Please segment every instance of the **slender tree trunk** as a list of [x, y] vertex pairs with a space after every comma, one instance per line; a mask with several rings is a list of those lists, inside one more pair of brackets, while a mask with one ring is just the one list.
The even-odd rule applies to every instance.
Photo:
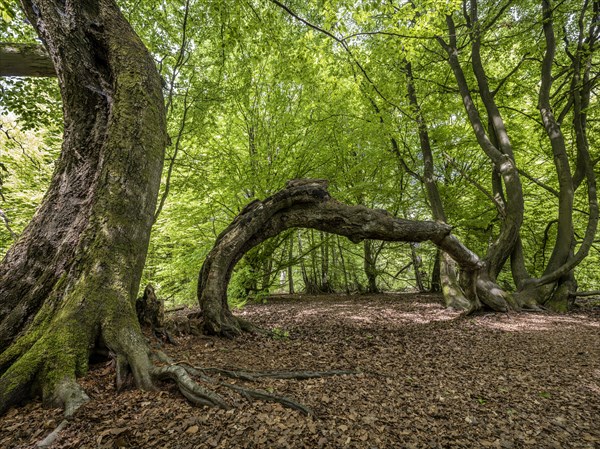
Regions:
[[153, 388], [149, 351], [139, 327], [134, 306], [146, 254], [160, 180], [166, 136], [163, 100], [160, 80], [152, 59], [112, 0], [67, 3], [47, 0], [30, 1], [24, 0], [22, 4], [28, 19], [38, 32], [54, 62], [63, 100], [64, 140], [61, 154], [49, 188], [35, 216], [0, 265], [0, 375], [0, 413], [35, 391], [41, 391], [45, 401], [65, 407], [67, 414], [72, 412], [87, 398], [74, 379], [86, 372], [89, 356], [97, 344], [106, 345], [117, 357], [120, 373], [129, 365], [139, 388]]
[[441, 292], [440, 271], [440, 259], [441, 255], [439, 250], [437, 250], [431, 275], [430, 288], [430, 292], [437, 293]]
[[370, 240], [365, 240], [363, 244], [364, 254], [363, 260], [364, 270], [365, 274], [367, 278], [367, 293], [380, 293], [377, 284], [377, 275], [376, 258], [373, 249], [373, 242]]
[[323, 232], [319, 233], [321, 245], [321, 291], [324, 293], [331, 293], [334, 291], [331, 284], [331, 279], [329, 267], [329, 251], [328, 242]]
[[[303, 256], [300, 260], [300, 265], [302, 278], [304, 285], [304, 289], [305, 293], [312, 293], [312, 285], [308, 276]], [[303, 250], [301, 232], [299, 229], [297, 234], [298, 242], [298, 250], [300, 255], [303, 255]]]
[[421, 259], [416, 252], [415, 244], [410, 244], [411, 252], [411, 259], [415, 274], [415, 280], [417, 288], [419, 292], [425, 292], [426, 288], [425, 290], [421, 273], [422, 260]]
[[[417, 97], [411, 63], [407, 62], [405, 66], [407, 75], [407, 86], [409, 102], [416, 115], [418, 127], [420, 146], [423, 158], [424, 170], [423, 179], [433, 218], [438, 222], [446, 223], [447, 219], [437, 184], [435, 180], [433, 152], [431, 146], [427, 124], [421, 110]], [[441, 254], [439, 258], [439, 270], [438, 274], [446, 306], [462, 310], [469, 310], [473, 305], [468, 300], [459, 284], [454, 261], [448, 254]]]
[[347, 270], [344, 257], [343, 254], [343, 248], [340, 241], [339, 236], [336, 236], [337, 243], [340, 257], [342, 273], [343, 273], [344, 284], [344, 288], [347, 295], [351, 294], [350, 293], [350, 289]]
[[288, 266], [287, 270], [288, 274], [288, 284], [289, 294], [294, 294], [294, 290], [293, 267], [292, 263], [293, 259], [293, 241], [294, 243], [293, 235], [290, 235], [289, 240], [288, 238], [289, 243], [288, 254]]

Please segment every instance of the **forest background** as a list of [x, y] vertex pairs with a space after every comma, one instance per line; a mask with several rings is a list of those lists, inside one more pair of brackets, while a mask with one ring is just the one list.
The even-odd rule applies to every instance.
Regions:
[[[198, 272], [216, 237], [251, 200], [267, 198], [294, 178], [326, 178], [336, 200], [387, 210], [400, 217], [424, 221], [434, 217], [428, 185], [435, 180], [448, 223], [459, 238], [475, 253], [485, 255], [506, 228], [511, 213], [496, 165], [483, 146], [463, 101], [466, 92], [449, 61], [448, 45], [456, 48], [468, 91], [491, 140], [496, 140], [484, 80], [510, 139], [523, 190], [523, 215], [520, 236], [526, 270], [532, 278], [544, 275], [562, 237], [559, 224], [564, 215], [565, 182], [556, 163], [557, 155], [540, 112], [540, 90], [544, 88], [543, 64], [547, 44], [541, 3], [528, 1], [480, 2], [475, 6], [458, 1], [376, 2], [319, 1], [315, 2], [185, 1], [122, 1], [119, 5], [154, 57], [164, 82], [170, 140], [143, 283], [152, 282], [168, 305], [195, 302]], [[439, 255], [432, 243], [353, 242], [314, 230], [288, 230], [247, 254], [237, 267], [229, 290], [231, 303], [241, 305], [249, 295], [261, 297], [273, 292], [364, 292], [439, 289]], [[590, 219], [589, 182], [585, 184], [585, 165], [598, 178], [598, 31], [598, 2], [565, 0], [552, 5], [555, 41], [548, 98], [564, 137], [564, 153], [571, 173], [571, 255], [581, 247]], [[0, 152], [0, 254], [4, 254], [30, 220], [47, 187], [58, 155], [63, 132], [60, 96], [55, 78], [2, 78]], [[36, 43], [36, 36], [16, 6], [2, 1], [1, 41]], [[589, 253], [575, 269], [578, 290], [597, 290], [600, 247], [596, 231], [589, 245]], [[509, 262], [501, 266], [498, 283], [509, 292], [517, 287]], [[582, 163], [579, 127], [582, 115], [588, 160]], [[432, 156], [423, 155], [424, 123]]]

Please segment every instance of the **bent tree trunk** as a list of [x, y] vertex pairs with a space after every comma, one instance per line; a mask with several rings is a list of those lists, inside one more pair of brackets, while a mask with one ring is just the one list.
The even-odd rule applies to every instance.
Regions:
[[198, 284], [198, 298], [203, 313], [205, 332], [232, 337], [252, 328], [250, 324], [233, 316], [227, 304], [227, 287], [234, 267], [245, 253], [262, 242], [290, 228], [311, 228], [348, 237], [354, 244], [366, 239], [413, 242], [431, 241], [454, 258], [463, 271], [464, 290], [469, 300], [469, 310], [476, 310], [484, 303], [495, 310], [504, 311], [510, 308], [510, 297], [486, 276], [483, 262], [451, 234], [451, 227], [444, 223], [406, 220], [393, 217], [387, 211], [343, 204], [331, 198], [327, 190], [327, 180], [291, 180], [285, 188], [263, 201], [257, 200], [249, 204], [219, 236], [213, 248], [207, 257], [200, 272]]
[[87, 398], [74, 379], [86, 372], [90, 354], [97, 345], [106, 346], [116, 355], [119, 369], [131, 369], [136, 383], [141, 388], [152, 388], [152, 369], [147, 346], [136, 318], [134, 303], [145, 259], [160, 180], [166, 136], [165, 116], [160, 80], [151, 57], [112, 0], [73, 2], [23, 0], [22, 5], [29, 20], [37, 30], [54, 64], [63, 99], [64, 139], [61, 155], [47, 193], [31, 222], [0, 265], [0, 412], [40, 391], [45, 402], [64, 407], [67, 414], [72, 413]]

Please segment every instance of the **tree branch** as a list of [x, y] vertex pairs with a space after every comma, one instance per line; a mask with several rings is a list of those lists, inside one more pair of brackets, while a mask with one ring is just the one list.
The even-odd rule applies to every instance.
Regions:
[[301, 17], [285, 5], [277, 0], [269, 0], [273, 3], [288, 13], [288, 14], [309, 27], [329, 37], [338, 43], [339, 43], [359, 69], [365, 78], [380, 98], [409, 118], [412, 117], [399, 106], [391, 101], [382, 93], [366, 71], [362, 64], [360, 63], [346, 43], [344, 38], [340, 38], [328, 31], [312, 23]]
[[14, 76], [25, 77], [56, 77], [56, 74], [53, 62], [43, 46], [36, 44], [6, 43], [0, 43], [0, 77]]

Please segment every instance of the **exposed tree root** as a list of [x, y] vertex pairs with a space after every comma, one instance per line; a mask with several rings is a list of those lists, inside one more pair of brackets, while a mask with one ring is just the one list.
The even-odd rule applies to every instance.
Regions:
[[299, 411], [307, 415], [314, 415], [314, 412], [309, 408], [295, 401], [283, 396], [274, 395], [264, 391], [248, 389], [237, 385], [225, 383], [219, 383], [219, 385], [235, 390], [248, 400], [255, 399], [266, 401], [279, 403], [286, 407]]
[[[295, 372], [291, 371], [259, 371], [229, 370], [211, 367], [207, 368], [193, 367], [198, 371], [205, 373], [219, 374], [228, 377], [253, 382], [257, 381], [261, 378], [288, 379], [301, 380], [316, 378], [330, 377], [340, 375], [354, 375], [361, 374], [361, 371], [343, 370], [319, 371], [299, 371]], [[183, 364], [188, 362], [179, 362]]]
[[234, 390], [249, 401], [255, 399], [279, 403], [286, 407], [299, 411], [307, 415], [315, 415], [311, 409], [287, 397], [274, 394], [261, 390], [250, 389], [242, 386], [218, 381], [207, 374], [216, 374], [243, 381], [255, 382], [262, 378], [286, 379], [303, 380], [307, 379], [329, 377], [339, 375], [353, 375], [362, 374], [362, 371], [344, 370], [318, 371], [257, 371], [231, 370], [208, 367], [207, 368], [195, 366], [185, 361], [174, 362], [171, 358], [161, 351], [154, 351], [153, 356], [156, 360], [169, 365], [155, 368], [153, 375], [160, 380], [167, 379], [175, 380], [183, 395], [194, 404], [200, 405], [215, 406], [226, 409], [231, 408], [222, 397], [215, 393], [204, 389], [193, 380], [190, 375], [198, 378], [205, 383]]
[[[229, 409], [233, 407], [213, 388], [225, 388], [236, 392], [248, 400], [261, 400], [279, 403], [284, 406], [308, 415], [314, 414], [311, 409], [290, 398], [258, 389], [254, 389], [221, 381], [212, 375], [219, 375], [243, 381], [256, 382], [263, 378], [300, 380], [341, 375], [356, 375], [362, 372], [347, 370], [317, 371], [251, 371], [196, 367], [186, 362], [176, 362], [160, 351], [152, 351], [143, 338], [142, 334], [134, 329], [121, 329], [115, 332], [115, 326], [111, 325], [112, 332], [103, 333], [103, 342], [107, 345], [114, 360], [116, 383], [118, 391], [133, 383], [138, 388], [149, 390], [155, 389], [156, 382], [168, 380], [175, 382], [182, 395], [195, 405]], [[78, 370], [71, 371], [68, 367], [78, 365], [87, 355], [71, 353], [61, 361], [67, 364], [57, 371], [57, 364], [60, 360], [49, 359], [32, 371], [28, 371], [29, 377], [18, 376], [24, 382], [16, 387], [8, 385], [10, 374], [19, 374], [18, 370], [23, 367], [30, 356], [39, 361], [45, 359], [37, 357], [37, 351], [44, 345], [44, 341], [39, 341], [20, 357], [21, 362], [13, 364], [1, 379], [0, 388], [4, 382], [6, 391], [0, 391], [7, 401], [2, 405], [4, 410], [11, 404], [20, 402], [16, 396], [27, 398], [26, 390], [38, 383], [45, 403], [63, 408], [66, 419], [73, 416], [79, 408], [90, 399], [76, 381]], [[39, 444], [51, 445], [65, 425], [61, 425]], [[61, 372], [62, 379], [51, 381], [56, 372]], [[208, 384], [210, 388], [203, 387], [198, 382]], [[155, 364], [157, 360], [162, 366]]]
[[85, 392], [75, 380], [67, 378], [58, 384], [54, 392], [52, 403], [63, 407], [65, 419], [73, 416], [78, 409], [84, 404], [89, 401], [89, 398]]
[[37, 443], [36, 446], [38, 448], [47, 448], [53, 445], [60, 433], [67, 425], [69, 421], [65, 419], [60, 422], [60, 423], [53, 431], [42, 440]]
[[196, 405], [217, 407], [224, 409], [229, 409], [232, 407], [226, 403], [224, 399], [217, 394], [202, 387], [191, 378], [184, 367], [177, 365], [167, 365], [169, 366], [158, 367], [154, 368], [152, 372], [153, 377], [160, 380], [170, 379], [175, 381], [182, 394], [191, 402]]

